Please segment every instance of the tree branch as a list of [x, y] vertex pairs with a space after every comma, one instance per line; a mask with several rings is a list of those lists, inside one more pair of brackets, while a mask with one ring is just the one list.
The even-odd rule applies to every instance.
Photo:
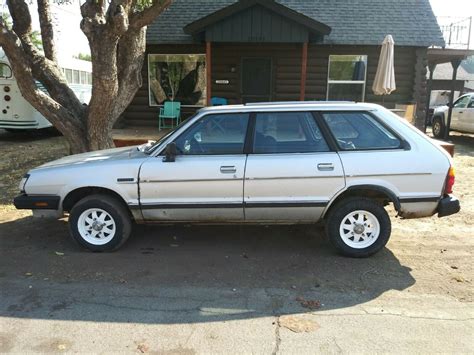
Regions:
[[55, 62], [57, 61], [56, 51], [55, 47], [54, 38], [54, 33], [51, 13], [49, 0], [37, 0], [38, 8], [38, 12], [41, 31], [41, 34], [45, 56], [46, 58]]
[[82, 123], [75, 116], [75, 114], [44, 93], [36, 86], [35, 79], [29, 64], [28, 55], [24, 50], [18, 37], [15, 33], [7, 28], [3, 22], [0, 22], [0, 44], [9, 58], [12, 70], [22, 94], [29, 103], [44, 116], [60, 131], [72, 141], [81, 143], [79, 137], [73, 137], [78, 134], [84, 134]]
[[154, 0], [154, 3], [149, 7], [141, 11], [131, 14], [129, 22], [129, 28], [136, 30], [145, 26], [147, 26], [153, 22], [153, 20], [169, 7], [173, 0]]
[[32, 24], [31, 17], [29, 11], [28, 6], [25, 1], [6, 0], [12, 20], [13, 24], [12, 29], [18, 36], [22, 41], [26, 37], [30, 36], [32, 29]]
[[[34, 45], [31, 39], [31, 19], [28, 7], [25, 1], [8, 0], [9, 10], [13, 20], [13, 32], [8, 30], [5, 26], [0, 26], [0, 30], [4, 31], [7, 30], [10, 35], [5, 37], [4, 40], [9, 41], [17, 41], [24, 54], [23, 60], [22, 64], [27, 65], [33, 76], [44, 85], [51, 97], [61, 105], [69, 108], [75, 115], [76, 119], [82, 116], [85, 109], [74, 93], [68, 85], [66, 80], [57, 63], [45, 58]], [[4, 49], [12, 64], [13, 64], [9, 53]]]

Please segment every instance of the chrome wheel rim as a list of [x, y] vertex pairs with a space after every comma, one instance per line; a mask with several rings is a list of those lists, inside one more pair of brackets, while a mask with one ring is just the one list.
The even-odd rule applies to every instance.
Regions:
[[433, 125], [433, 134], [435, 135], [439, 135], [439, 134], [441, 130], [441, 126], [439, 122], [435, 122]]
[[92, 208], [84, 211], [79, 217], [77, 224], [79, 233], [84, 240], [93, 245], [103, 245], [111, 241], [115, 235], [116, 231], [116, 223], [112, 216], [105, 210], [98, 208]]
[[347, 214], [342, 220], [339, 231], [341, 238], [345, 244], [352, 248], [359, 249], [367, 248], [376, 242], [380, 234], [380, 224], [377, 218], [370, 212], [363, 210], [356, 210]]

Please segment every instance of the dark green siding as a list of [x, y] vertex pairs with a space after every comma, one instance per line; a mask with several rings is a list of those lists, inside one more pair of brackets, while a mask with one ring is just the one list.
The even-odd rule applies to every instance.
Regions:
[[206, 29], [206, 41], [217, 42], [239, 42], [250, 43], [254, 42], [265, 43], [298, 43], [307, 42], [309, 34], [307, 29], [295, 22], [289, 20], [278, 14], [269, 11], [261, 6], [254, 6], [216, 23]]

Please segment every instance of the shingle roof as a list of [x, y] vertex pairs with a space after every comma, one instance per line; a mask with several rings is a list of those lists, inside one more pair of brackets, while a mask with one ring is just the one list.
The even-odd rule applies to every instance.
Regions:
[[[444, 46], [444, 40], [428, 0], [275, 0], [280, 3], [317, 21], [324, 23], [332, 28], [331, 33], [324, 38], [324, 43], [342, 45], [379, 45], [387, 34], [392, 34], [396, 45], [428, 47], [432, 45]], [[192, 37], [184, 33], [183, 27], [226, 6], [233, 4], [236, 0], [174, 0], [171, 6], [148, 27], [147, 40], [148, 44], [173, 43], [190, 43], [194, 42]]]

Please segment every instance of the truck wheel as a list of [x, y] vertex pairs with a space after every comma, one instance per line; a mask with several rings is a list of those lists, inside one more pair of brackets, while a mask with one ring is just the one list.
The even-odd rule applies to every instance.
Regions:
[[387, 212], [381, 204], [374, 200], [362, 197], [352, 197], [343, 200], [333, 207], [329, 213], [326, 223], [326, 232], [331, 242], [340, 254], [351, 257], [360, 258], [367, 257], [376, 253], [386, 245], [390, 237], [391, 231], [391, 222]]
[[438, 116], [433, 118], [432, 131], [435, 138], [443, 138], [445, 133], [445, 127], [442, 118]]
[[94, 252], [111, 251], [118, 249], [129, 238], [131, 231], [131, 218], [126, 208], [121, 201], [113, 197], [106, 195], [96, 194], [84, 198], [75, 204], [70, 213], [69, 222], [70, 234], [75, 241], [82, 246]]

